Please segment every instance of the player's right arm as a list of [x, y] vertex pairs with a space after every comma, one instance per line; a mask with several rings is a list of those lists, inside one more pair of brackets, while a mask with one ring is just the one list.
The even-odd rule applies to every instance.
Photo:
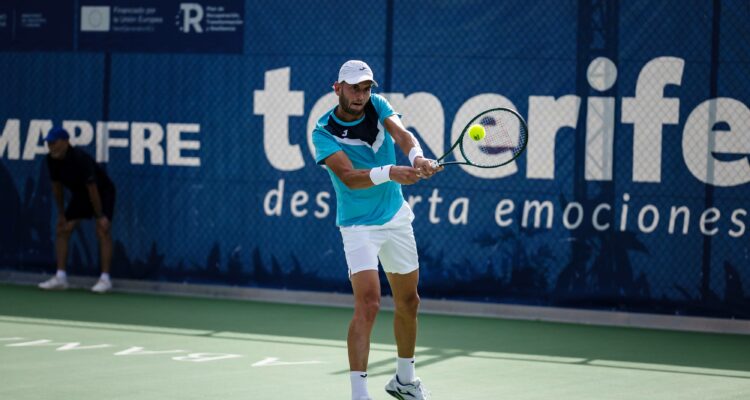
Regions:
[[[376, 186], [371, 177], [371, 169], [355, 169], [352, 164], [348, 156], [342, 151], [338, 151], [325, 158], [325, 165], [350, 189], [363, 189]], [[419, 181], [418, 170], [414, 168], [405, 166], [391, 166], [389, 175], [390, 179], [403, 185], [410, 185]]]

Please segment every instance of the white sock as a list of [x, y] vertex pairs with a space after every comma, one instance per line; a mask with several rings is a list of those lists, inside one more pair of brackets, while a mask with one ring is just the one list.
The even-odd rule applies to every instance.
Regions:
[[404, 384], [408, 384], [414, 381], [415, 377], [415, 358], [397, 358], [397, 376], [400, 383]]
[[67, 271], [58, 269], [56, 273], [56, 277], [60, 279], [66, 279], [66, 272]]
[[108, 281], [110, 280], [110, 276], [109, 273], [102, 273], [99, 279], [102, 280]]
[[369, 394], [367, 388], [367, 371], [350, 371], [350, 377], [352, 393], [352, 399], [355, 400], [360, 400], [358, 399], [369, 397]]

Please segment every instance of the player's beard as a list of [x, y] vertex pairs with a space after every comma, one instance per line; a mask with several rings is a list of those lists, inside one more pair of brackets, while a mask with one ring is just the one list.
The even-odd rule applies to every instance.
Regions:
[[363, 106], [360, 110], [356, 110], [351, 107], [352, 101], [347, 98], [341, 96], [340, 101], [340, 106], [344, 112], [345, 111], [348, 114], [352, 116], [356, 119], [360, 118], [364, 113], [364, 108]]

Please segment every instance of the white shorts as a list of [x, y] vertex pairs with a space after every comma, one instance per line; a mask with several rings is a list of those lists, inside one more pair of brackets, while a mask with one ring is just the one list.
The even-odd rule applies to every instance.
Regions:
[[418, 268], [418, 258], [415, 239], [411, 223], [415, 216], [406, 201], [401, 208], [391, 220], [383, 225], [359, 225], [340, 227], [343, 240], [345, 255], [348, 267], [349, 275], [365, 270], [378, 270], [378, 260], [379, 258], [385, 272], [400, 274], [408, 274]]

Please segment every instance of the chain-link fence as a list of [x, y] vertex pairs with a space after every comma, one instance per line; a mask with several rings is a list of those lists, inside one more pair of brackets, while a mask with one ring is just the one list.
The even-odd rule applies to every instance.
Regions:
[[[0, 81], [7, 95], [0, 98], [0, 179], [3, 224], [0, 263], [8, 269], [39, 272], [54, 269], [54, 215], [41, 135], [55, 123], [69, 128], [76, 144], [103, 163], [118, 189], [113, 232], [116, 243], [112, 275], [123, 278], [346, 292], [350, 291], [340, 234], [335, 226], [336, 198], [327, 173], [314, 163], [311, 134], [314, 123], [338, 101], [330, 89], [342, 62], [354, 58], [368, 61], [380, 85], [376, 90], [389, 100], [432, 158], [443, 154], [473, 115], [492, 107], [516, 108], [529, 124], [529, 146], [517, 163], [495, 170], [456, 167], [402, 190], [417, 216], [414, 224], [420, 256], [421, 292], [424, 297], [738, 317], [750, 317], [747, 223], [750, 139], [748, 21], [750, 7], [746, 1], [519, 1], [405, 2], [401, 1], [338, 3], [222, 1], [222, 8], [242, 11], [241, 52], [212, 52], [197, 45], [170, 51], [159, 46], [91, 51], [90, 44], [49, 52], [19, 50], [12, 40], [0, 57]], [[70, 274], [94, 274], [98, 269], [97, 244], [91, 226], [85, 226], [71, 239]], [[144, 2], [165, 15], [195, 18], [176, 3]], [[73, 31], [82, 36], [80, 2], [71, 1]], [[140, 6], [132, 2], [111, 0], [112, 9]]]

